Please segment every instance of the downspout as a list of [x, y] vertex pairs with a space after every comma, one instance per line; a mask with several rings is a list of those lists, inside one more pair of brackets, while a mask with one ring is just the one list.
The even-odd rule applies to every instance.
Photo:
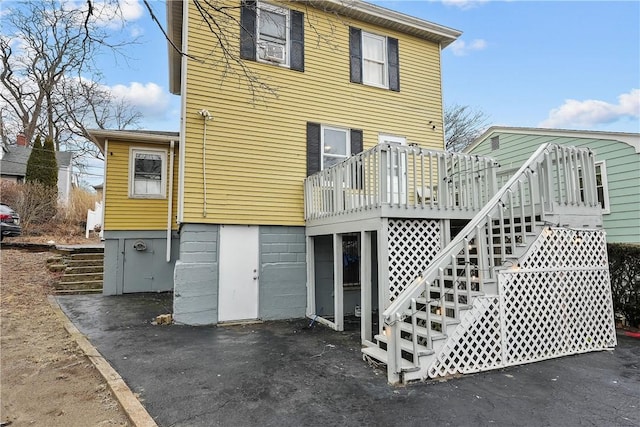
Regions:
[[445, 129], [446, 129], [445, 116], [444, 94], [443, 89], [442, 74], [443, 76], [442, 69], [442, 53], [443, 49], [442, 47], [442, 43], [439, 43], [439, 69], [440, 73], [439, 80], [440, 84], [441, 106], [442, 140], [443, 142], [443, 151], [447, 152]]
[[206, 165], [206, 147], [207, 125], [207, 121], [213, 119], [208, 110], [202, 108], [198, 113], [204, 119], [203, 126], [203, 131], [202, 154], [202, 159], [203, 189], [203, 217], [207, 217], [207, 188]]
[[108, 146], [109, 142], [108, 138], [105, 138], [104, 164], [103, 175], [103, 187], [102, 202], [101, 223], [101, 227], [99, 235], [100, 240], [104, 241], [105, 220], [106, 204], [107, 180], [107, 172], [108, 164], [109, 150]]
[[173, 185], [174, 177], [173, 179], [174, 169], [174, 159], [175, 141], [171, 140], [170, 144], [169, 161], [168, 205], [167, 220], [167, 233], [166, 256], [166, 261], [168, 264], [171, 260], [172, 238], [172, 221], [173, 199]]

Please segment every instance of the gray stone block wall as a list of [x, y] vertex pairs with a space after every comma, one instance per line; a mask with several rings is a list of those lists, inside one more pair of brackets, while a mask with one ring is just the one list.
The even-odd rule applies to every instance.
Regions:
[[290, 226], [260, 226], [260, 264], [259, 287], [259, 315], [261, 319], [266, 320], [300, 318], [305, 316], [306, 308], [306, 259], [305, 228]]
[[178, 323], [192, 325], [205, 325], [218, 323], [218, 306], [219, 226], [202, 224], [184, 224], [181, 230], [180, 241], [180, 260], [176, 262], [174, 273], [174, 305], [173, 309], [174, 321]]

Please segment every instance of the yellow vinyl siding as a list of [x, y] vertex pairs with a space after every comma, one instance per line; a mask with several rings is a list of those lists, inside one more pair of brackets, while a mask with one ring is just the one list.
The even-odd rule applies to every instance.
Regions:
[[[106, 178], [105, 195], [105, 206], [109, 207], [105, 211], [104, 228], [109, 231], [124, 230], [167, 230], [167, 220], [168, 198], [161, 199], [129, 198], [130, 147], [145, 149], [157, 149], [166, 150], [167, 168], [170, 160], [170, 149], [169, 144], [158, 144], [134, 143], [109, 140], [105, 174]], [[178, 180], [178, 150], [176, 145], [174, 162], [173, 207], [173, 229], [177, 229], [176, 219]], [[168, 181], [170, 174], [168, 168], [165, 176]], [[169, 184], [165, 187], [169, 192]]]
[[[311, 122], [363, 130], [364, 149], [377, 145], [379, 133], [405, 136], [409, 142], [436, 149], [443, 149], [442, 102], [440, 80], [440, 50], [437, 44], [393, 31], [342, 18], [309, 7], [301, 9], [305, 14], [305, 72], [299, 72], [268, 64], [250, 61], [243, 62], [265, 83], [277, 90], [277, 97], [261, 91], [253, 97], [244, 81], [229, 73], [223, 80], [220, 68], [216, 69], [210, 64], [189, 60], [187, 67], [185, 126], [184, 222], [194, 222], [290, 225], [303, 225], [303, 181], [306, 176], [306, 123]], [[377, 34], [397, 38], [399, 42], [400, 92], [351, 83], [349, 76], [349, 25]], [[188, 52], [197, 57], [207, 57], [216, 43], [208, 28], [202, 25], [200, 16], [191, 4], [189, 19]], [[207, 122], [206, 148], [207, 216], [203, 215], [203, 187], [202, 163], [203, 119], [198, 113], [203, 108], [209, 110], [214, 119]], [[234, 35], [239, 34], [238, 24], [232, 23], [229, 32]], [[331, 40], [319, 40], [318, 33]], [[239, 47], [231, 46], [236, 54]]]

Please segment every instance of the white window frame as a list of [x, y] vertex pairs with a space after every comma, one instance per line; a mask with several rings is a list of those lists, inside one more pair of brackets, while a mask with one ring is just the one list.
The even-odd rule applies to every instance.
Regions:
[[[259, 62], [289, 68], [290, 66], [290, 13], [289, 9], [262, 2], [259, 2], [256, 12], [256, 60]], [[273, 13], [285, 16], [285, 61], [281, 62], [272, 61], [261, 57], [260, 52], [264, 44], [271, 41], [261, 38], [260, 27], [260, 22], [262, 18], [262, 11], [264, 10]]]
[[[167, 150], [141, 147], [130, 147], [129, 156], [129, 198], [142, 199], [166, 199], [167, 166]], [[161, 188], [159, 193], [149, 194], [137, 194], [135, 191], [135, 158], [136, 154], [145, 154], [160, 155], [162, 164], [161, 169]]]
[[[363, 31], [361, 33], [362, 64], [362, 80], [363, 84], [376, 87], [387, 89], [389, 88], [389, 74], [388, 70], [389, 66], [388, 62], [387, 43], [387, 37]], [[382, 41], [382, 48], [383, 50], [382, 55], [383, 61], [381, 62], [376, 60], [365, 58], [365, 37]], [[378, 82], [374, 82], [367, 78], [365, 63], [367, 61], [383, 65], [383, 85]]]
[[[343, 160], [349, 158], [351, 154], [350, 129], [346, 128], [339, 127], [326, 125], [321, 125], [320, 157], [321, 161], [320, 170], [325, 170], [324, 160], [325, 162], [325, 156], [335, 158], [342, 158]], [[346, 153], [345, 155], [329, 154], [325, 154], [325, 130], [339, 131], [345, 133]]]
[[[598, 169], [600, 169], [600, 173], [602, 182], [603, 197], [604, 207], [602, 211], [603, 214], [610, 214], [610, 201], [608, 187], [608, 182], [606, 168], [606, 161], [602, 160], [603, 161], [596, 161], [595, 164], [596, 176], [598, 173]], [[596, 193], [598, 187], [596, 179]], [[597, 201], [600, 203], [600, 200]]]

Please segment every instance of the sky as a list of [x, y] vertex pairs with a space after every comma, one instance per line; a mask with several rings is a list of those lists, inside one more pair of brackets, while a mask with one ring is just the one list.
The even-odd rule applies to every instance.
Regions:
[[[373, 1], [378, 5], [461, 31], [462, 35], [442, 52], [443, 97], [445, 106], [460, 105], [483, 111], [488, 118], [486, 125], [535, 127], [624, 132], [640, 132], [640, 1], [559, 1], [415, 0], [411, 1]], [[180, 98], [168, 92], [168, 69], [167, 44], [163, 35], [140, 0], [120, 0], [127, 23], [124, 28], [112, 28], [122, 36], [137, 39], [137, 43], [127, 46], [123, 57], [105, 53], [97, 59], [103, 73], [104, 83], [116, 95], [128, 101], [142, 113], [141, 129], [179, 131], [180, 111]], [[153, 0], [149, 3], [160, 22], [166, 24], [165, 1]], [[92, 185], [101, 181], [102, 164], [96, 164], [90, 175]]]
[[[466, 105], [484, 112], [488, 117], [487, 125], [517, 126], [627, 132], [640, 132], [640, 2], [636, 1], [483, 1], [451, 0], [423, 1], [374, 1], [378, 5], [461, 31], [463, 36], [442, 51], [443, 96], [445, 105]], [[168, 92], [168, 64], [166, 43], [156, 24], [152, 22], [143, 5], [135, 0], [127, 0], [125, 11], [130, 20], [125, 30], [140, 38], [138, 44], [127, 48], [128, 61], [115, 61], [111, 55], [101, 58], [106, 83], [116, 93], [129, 100], [143, 113], [142, 128], [156, 130], [179, 130], [180, 98]], [[166, 22], [164, 1], [152, 1], [151, 5], [162, 23]]]

